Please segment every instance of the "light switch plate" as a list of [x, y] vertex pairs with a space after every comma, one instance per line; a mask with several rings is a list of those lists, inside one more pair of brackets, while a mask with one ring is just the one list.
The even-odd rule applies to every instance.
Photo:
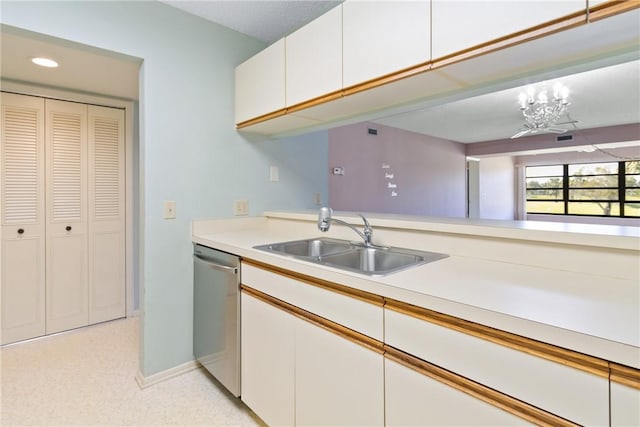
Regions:
[[172, 201], [166, 200], [164, 202], [163, 211], [163, 215], [164, 219], [175, 219], [176, 217], [176, 201]]
[[247, 215], [249, 214], [248, 202], [245, 198], [240, 200], [235, 200], [234, 205], [234, 215], [238, 216]]

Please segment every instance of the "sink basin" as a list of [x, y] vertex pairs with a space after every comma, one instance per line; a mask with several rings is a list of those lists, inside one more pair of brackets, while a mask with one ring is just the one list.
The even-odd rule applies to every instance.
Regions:
[[337, 239], [316, 238], [310, 239], [269, 244], [254, 247], [254, 248], [278, 254], [285, 255], [315, 263], [371, 276], [382, 276], [411, 267], [424, 264], [448, 257], [449, 256], [445, 254], [390, 247], [368, 247], [347, 241]]
[[257, 249], [266, 250], [271, 252], [275, 252], [296, 257], [319, 257], [346, 251], [352, 248], [351, 242], [333, 239], [316, 238], [318, 239], [310, 239], [270, 244], [254, 247]]

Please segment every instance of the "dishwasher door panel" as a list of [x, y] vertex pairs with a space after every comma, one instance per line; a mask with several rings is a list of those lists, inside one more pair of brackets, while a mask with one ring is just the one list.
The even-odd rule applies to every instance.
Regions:
[[[217, 256], [208, 248], [196, 248], [194, 256], [194, 356], [210, 373], [232, 393], [236, 396], [240, 395], [239, 347], [239, 282], [238, 277], [239, 263], [238, 258], [228, 259], [220, 259], [231, 255], [222, 252]], [[198, 254], [198, 249], [205, 253]]]

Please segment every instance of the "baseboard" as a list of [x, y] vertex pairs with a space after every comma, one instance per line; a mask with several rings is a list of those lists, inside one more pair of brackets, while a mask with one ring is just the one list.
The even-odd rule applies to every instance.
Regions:
[[167, 380], [184, 374], [196, 369], [200, 369], [202, 367], [197, 361], [193, 360], [146, 377], [142, 373], [141, 371], [138, 371], [135, 378], [137, 383], [142, 390], [156, 384]]

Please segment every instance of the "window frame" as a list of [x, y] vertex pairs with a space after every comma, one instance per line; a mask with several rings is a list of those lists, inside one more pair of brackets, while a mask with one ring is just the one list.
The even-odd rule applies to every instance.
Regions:
[[[525, 167], [525, 213], [528, 215], [545, 215], [591, 217], [618, 218], [640, 218], [640, 213], [637, 215], [627, 215], [625, 212], [625, 205], [629, 203], [636, 203], [640, 205], [640, 200], [636, 201], [627, 201], [626, 196], [627, 190], [632, 189], [640, 190], [640, 182], [635, 186], [627, 186], [627, 176], [640, 176], [640, 173], [627, 173], [627, 164], [633, 162], [638, 162], [639, 160], [621, 160], [623, 161], [612, 162], [600, 161], [581, 163], [574, 163], [547, 165], [529, 165]], [[529, 198], [529, 191], [540, 190], [540, 188], [532, 187], [528, 186], [528, 178], [561, 178], [562, 182], [562, 187], [546, 188], [549, 190], [562, 190], [562, 198], [552, 199]], [[569, 213], [570, 204], [583, 203], [610, 203], [612, 204], [612, 208], [617, 206], [619, 214], [591, 214]], [[586, 187], [570, 187], [570, 179], [577, 176], [596, 177], [617, 176], [617, 187], [598, 187], [594, 186]], [[569, 175], [569, 167], [574, 165], [599, 164], [600, 163], [617, 163], [617, 173], [587, 174], [589, 175]], [[571, 190], [615, 190], [617, 193], [617, 199], [570, 199]], [[557, 175], [551, 176], [527, 177], [527, 169], [541, 166], [561, 166], [563, 173], [561, 177]], [[563, 212], [541, 212], [529, 211], [528, 202], [545, 202], [562, 203], [563, 207]]]

